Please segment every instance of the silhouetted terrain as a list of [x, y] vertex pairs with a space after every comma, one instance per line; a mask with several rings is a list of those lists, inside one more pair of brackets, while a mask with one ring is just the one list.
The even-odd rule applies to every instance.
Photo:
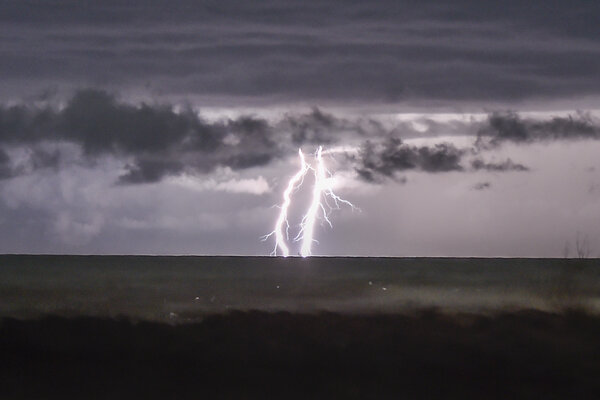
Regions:
[[308, 314], [253, 312], [235, 312], [210, 316], [194, 324], [170, 324], [119, 319], [46, 317], [32, 320], [3, 319], [0, 326], [0, 389], [2, 398], [104, 398], [108, 399], [253, 398], [309, 399], [316, 398], [380, 398], [573, 399], [600, 398], [600, 318], [580, 311], [557, 313], [534, 311], [499, 312], [493, 315], [440, 313], [434, 310], [423, 310], [409, 314], [348, 315], [333, 313]]

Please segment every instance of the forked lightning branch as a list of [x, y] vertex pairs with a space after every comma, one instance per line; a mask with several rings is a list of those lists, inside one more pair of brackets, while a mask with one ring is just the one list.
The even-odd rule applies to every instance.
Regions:
[[315, 223], [319, 217], [331, 227], [333, 227], [328, 214], [332, 209], [339, 209], [341, 204], [347, 205], [353, 209], [357, 209], [352, 203], [337, 196], [332, 189], [332, 175], [326, 168], [322, 155], [322, 146], [314, 153], [315, 167], [307, 162], [303, 152], [299, 149], [300, 168], [290, 179], [283, 193], [283, 201], [280, 207], [280, 212], [273, 231], [263, 237], [264, 242], [272, 235], [275, 239], [275, 245], [271, 255], [281, 255], [285, 257], [289, 256], [290, 251], [288, 246], [290, 225], [288, 218], [288, 211], [292, 201], [292, 194], [303, 184], [306, 174], [311, 170], [314, 174], [314, 185], [312, 189], [312, 196], [308, 210], [301, 220], [298, 234], [293, 238], [293, 242], [301, 242], [300, 255], [304, 257], [311, 255], [312, 244], [317, 242], [314, 238]]

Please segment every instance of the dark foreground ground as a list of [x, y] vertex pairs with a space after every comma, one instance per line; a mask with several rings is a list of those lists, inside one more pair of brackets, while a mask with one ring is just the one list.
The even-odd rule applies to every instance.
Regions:
[[0, 398], [112, 399], [263, 398], [284, 399], [391, 398], [562, 399], [600, 398], [600, 317], [579, 311], [548, 313], [537, 311], [499, 312], [493, 315], [458, 314], [452, 315], [426, 310], [409, 314], [381, 315], [307, 314], [252, 312], [235, 312], [211, 316], [198, 323], [172, 325], [153, 322], [131, 322], [125, 319], [77, 318], [48, 317], [32, 320], [2, 319], [0, 327]]

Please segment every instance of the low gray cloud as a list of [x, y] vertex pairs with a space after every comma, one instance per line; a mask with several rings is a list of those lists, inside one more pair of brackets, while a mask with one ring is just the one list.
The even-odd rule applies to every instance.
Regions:
[[123, 184], [152, 183], [158, 182], [166, 175], [172, 175], [177, 174], [184, 170], [184, 165], [180, 162], [172, 160], [138, 158], [134, 164], [129, 164], [124, 168], [128, 171], [119, 177], [118, 183]]
[[600, 128], [594, 120], [588, 115], [581, 113], [574, 116], [570, 115], [567, 117], [555, 117], [549, 120], [538, 120], [522, 118], [516, 113], [512, 112], [506, 112], [502, 113], [494, 113], [489, 116], [486, 123], [480, 129], [478, 135], [478, 144], [480, 147], [488, 144], [497, 145], [503, 142], [525, 143], [537, 141], [542, 141], [576, 139], [596, 139], [600, 138]]
[[163, 177], [189, 171], [208, 173], [219, 167], [227, 167], [238, 170], [267, 165], [274, 160], [293, 153], [302, 145], [324, 145], [336, 143], [342, 138], [390, 134], [393, 130], [387, 130], [379, 123], [370, 119], [347, 120], [314, 107], [309, 113], [287, 113], [280, 120], [272, 121], [250, 115], [207, 121], [189, 107], [177, 110], [171, 104], [132, 104], [120, 101], [116, 95], [97, 89], [84, 89], [75, 92], [63, 107], [20, 104], [0, 107], [0, 145], [25, 146], [31, 150], [29, 165], [23, 172], [60, 164], [60, 152], [44, 150], [39, 143], [55, 142], [68, 142], [80, 146], [86, 159], [93, 160], [104, 155], [127, 159], [124, 173], [117, 181], [121, 184], [151, 183], [160, 181]]
[[[409, 170], [416, 170], [431, 173], [436, 173], [456, 171], [470, 171], [462, 165], [466, 158], [474, 154], [479, 154], [481, 149], [476, 147], [468, 148], [457, 148], [453, 143], [441, 143], [429, 146], [414, 146], [406, 144], [399, 138], [391, 136], [386, 139], [377, 141], [366, 140], [361, 146], [357, 156], [348, 156], [356, 165], [355, 170], [360, 178], [369, 182], [381, 182], [387, 178], [399, 180], [397, 173]], [[471, 171], [483, 170], [493, 172], [529, 171], [529, 168], [508, 158], [501, 162], [487, 162], [480, 157], [470, 160]]]
[[438, 172], [459, 171], [464, 170], [460, 163], [464, 151], [449, 143], [444, 143], [431, 146], [411, 146], [404, 143], [398, 138], [390, 137], [382, 143], [376, 144], [370, 141], [364, 142], [360, 149], [356, 171], [361, 178], [367, 181], [376, 182], [384, 178], [394, 178], [396, 173], [408, 170], [420, 170], [433, 173]]
[[482, 170], [494, 172], [519, 171], [528, 171], [529, 168], [521, 164], [514, 162], [509, 158], [502, 162], [486, 162], [479, 158], [477, 158], [471, 161], [471, 167], [475, 170]]
[[472, 189], [475, 190], [479, 191], [488, 189], [492, 186], [490, 182], [480, 182], [473, 185]]
[[292, 133], [292, 142], [297, 145], [307, 144], [329, 144], [338, 140], [333, 135], [346, 127], [345, 121], [334, 116], [323, 112], [317, 108], [313, 108], [310, 113], [300, 117], [286, 116], [281, 127], [289, 129]]
[[121, 152], [126, 153], [163, 152], [187, 139], [190, 148], [198, 150], [213, 151], [219, 146], [219, 127], [204, 123], [199, 117], [190, 110], [175, 114], [171, 106], [152, 106], [144, 104], [138, 107], [117, 101], [115, 97], [103, 91], [93, 90], [83, 90], [76, 93], [64, 110], [57, 114], [59, 134], [68, 140], [79, 142], [87, 153]]
[[377, 137], [388, 136], [394, 134], [401, 134], [405, 136], [412, 136], [420, 134], [409, 124], [400, 122], [392, 126], [385, 127], [381, 122], [369, 117], [363, 117], [351, 119], [341, 117], [324, 111], [314, 106], [309, 113], [299, 115], [288, 113], [276, 126], [277, 131], [288, 132], [291, 134], [291, 143], [296, 146], [301, 146], [305, 144], [312, 145], [326, 145], [336, 143], [344, 139], [351, 139], [355, 137]]
[[42, 169], [52, 169], [57, 170], [60, 166], [61, 154], [59, 150], [46, 149], [38, 145], [32, 145], [16, 162], [10, 157], [11, 149], [7, 150], [0, 148], [0, 180], [8, 179], [36, 171]]
[[9, 157], [4, 150], [0, 149], [0, 180], [9, 178], [13, 176], [13, 172], [10, 165], [10, 159]]
[[[417, 132], [408, 124], [403, 122], [387, 127], [375, 119], [362, 117], [351, 119], [337, 116], [315, 108], [306, 113], [287, 113], [280, 119], [271, 121], [251, 115], [207, 121], [189, 107], [177, 110], [171, 104], [132, 104], [120, 101], [116, 95], [97, 89], [84, 89], [75, 92], [63, 106], [20, 104], [0, 107], [0, 145], [15, 147], [23, 146], [29, 149], [28, 166], [9, 171], [13, 176], [42, 168], [59, 167], [62, 153], [55, 149], [46, 149], [41, 144], [66, 142], [80, 146], [84, 159], [92, 161], [107, 154], [125, 160], [125, 173], [118, 178], [118, 184], [133, 184], [158, 182], [166, 176], [186, 172], [209, 173], [220, 166], [238, 170], [267, 165], [273, 161], [292, 154], [303, 145], [330, 145], [345, 140], [388, 137], [392, 135], [416, 136]], [[369, 168], [380, 174], [390, 174], [392, 169], [415, 168], [430, 172], [458, 169], [454, 164], [461, 156], [451, 145], [417, 148], [403, 146], [395, 151], [391, 140], [383, 161], [364, 165], [360, 174], [369, 174]], [[401, 154], [387, 154], [398, 150]], [[363, 156], [369, 152], [365, 147]]]
[[[205, 121], [190, 109], [176, 113], [171, 105], [152, 105], [144, 104], [137, 106], [117, 101], [116, 97], [104, 91], [89, 89], [78, 91], [62, 109], [29, 107], [21, 105], [0, 108], [0, 144], [15, 146], [24, 145], [31, 149], [30, 163], [34, 169], [58, 164], [60, 156], [58, 152], [43, 151], [38, 145], [43, 142], [71, 142], [80, 146], [87, 157], [92, 158], [106, 154], [134, 158], [125, 168], [129, 171], [119, 179], [121, 183], [139, 183], [159, 181], [165, 175], [179, 173], [187, 168], [202, 172], [208, 172], [220, 166], [243, 169], [266, 164], [284, 153], [282, 142], [275, 142], [273, 128], [264, 120], [247, 116], [210, 123]], [[227, 135], [232, 135], [236, 138], [230, 144], [224, 140]]]
[[46, 149], [38, 147], [33, 147], [32, 151], [29, 157], [30, 169], [35, 170], [49, 168], [57, 170], [60, 166], [61, 157], [61, 153], [58, 149], [50, 150]]
[[[409, 122], [403, 121], [385, 125], [376, 119], [360, 116], [353, 119], [342, 117], [314, 108], [306, 113], [288, 113], [273, 121], [251, 115], [208, 121], [190, 107], [177, 108], [170, 104], [158, 103], [131, 104], [104, 90], [85, 89], [76, 92], [63, 106], [21, 104], [0, 106], [0, 145], [4, 150], [3, 179], [45, 168], [59, 168], [64, 156], [61, 150], [46, 144], [70, 143], [80, 147], [85, 160], [92, 161], [106, 155], [122, 159], [125, 172], [116, 181], [121, 184], [157, 183], [166, 176], [185, 173], [209, 173], [220, 167], [240, 170], [267, 165], [296, 152], [298, 147], [363, 141], [358, 156], [354, 156], [355, 170], [363, 180], [374, 182], [387, 178], [399, 179], [397, 173], [407, 170], [418, 170], [431, 173], [466, 170], [462, 164], [465, 158], [486, 149], [491, 150], [502, 142], [529, 143], [537, 141], [583, 138], [600, 139], [600, 129], [591, 116], [582, 113], [572, 117], [556, 117], [549, 120], [525, 119], [514, 113], [494, 113], [480, 126], [473, 148], [458, 148], [450, 143], [425, 146], [411, 146], [400, 139], [414, 137], [420, 133]], [[508, 159], [502, 162], [487, 162], [479, 157], [470, 162], [471, 169], [500, 172], [529, 170], [526, 166]], [[27, 147], [27, 161], [22, 158], [17, 165], [11, 161], [11, 147]], [[463, 126], [468, 135], [478, 122], [451, 127], [452, 133]], [[443, 131], [436, 122], [434, 133], [424, 132], [421, 136], [440, 135]]]

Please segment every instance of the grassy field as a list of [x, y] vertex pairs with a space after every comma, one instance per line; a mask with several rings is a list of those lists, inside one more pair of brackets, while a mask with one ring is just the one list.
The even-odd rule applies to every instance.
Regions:
[[186, 399], [190, 398], [381, 399], [518, 399], [600, 399], [600, 316], [598, 309], [600, 270], [598, 260], [490, 259], [295, 258], [240, 257], [0, 256], [0, 398], [15, 399]]
[[435, 307], [443, 310], [473, 312], [526, 308], [550, 311], [564, 307], [584, 307], [595, 312], [600, 310], [600, 264], [599, 260], [555, 259], [358, 258], [332, 258], [216, 257], [67, 256], [0, 256], [0, 316], [31, 318], [45, 315], [114, 317], [123, 316], [133, 319], [180, 323], [193, 322], [211, 314], [237, 310], [308, 312], [328, 311], [346, 313], [400, 312], [420, 307]]

